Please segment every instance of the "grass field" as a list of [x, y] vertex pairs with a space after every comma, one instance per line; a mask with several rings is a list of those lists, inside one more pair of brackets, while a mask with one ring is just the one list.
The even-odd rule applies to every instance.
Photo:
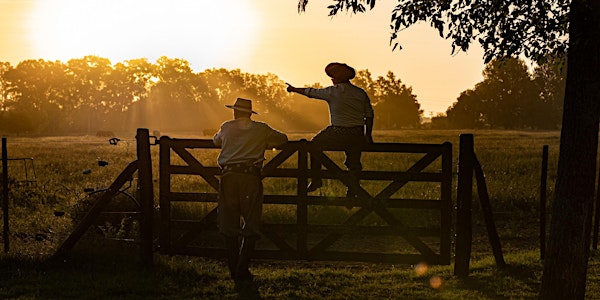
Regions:
[[[140, 265], [138, 247], [127, 244], [97, 240], [78, 245], [67, 259], [62, 261], [46, 260], [72, 229], [71, 210], [85, 195], [84, 188], [106, 188], [128, 163], [135, 160], [135, 133], [123, 134], [118, 145], [110, 145], [107, 138], [87, 137], [8, 137], [8, 157], [32, 157], [35, 164], [35, 184], [18, 183], [25, 179], [24, 167], [20, 161], [10, 161], [11, 194], [10, 219], [10, 252], [0, 254], [0, 299], [316, 299], [497, 299], [501, 298], [528, 299], [536, 298], [540, 284], [542, 265], [539, 256], [539, 202], [542, 147], [548, 144], [550, 151], [548, 177], [548, 199], [552, 199], [558, 154], [559, 132], [477, 131], [405, 131], [375, 132], [375, 142], [430, 143], [452, 142], [454, 169], [457, 164], [460, 133], [474, 133], [476, 154], [483, 167], [497, 226], [508, 267], [500, 270], [495, 265], [478, 204], [474, 205], [474, 237], [471, 275], [467, 278], [453, 277], [453, 266], [402, 265], [348, 262], [258, 261], [253, 265], [257, 277], [253, 284], [236, 285], [228, 279], [224, 265], [221, 261], [195, 257], [155, 255], [155, 265], [149, 269]], [[600, 298], [598, 255], [594, 250], [588, 276], [588, 298]], [[398, 159], [384, 159], [366, 154], [363, 159], [364, 168], [375, 170], [400, 167], [404, 163]], [[194, 184], [193, 178], [182, 177], [176, 184], [181, 189], [208, 189]], [[293, 185], [265, 183], [265, 189], [282, 193], [294, 189]], [[286, 219], [286, 214], [274, 209], [265, 211], [265, 219]], [[199, 155], [202, 162], [213, 165], [218, 151]], [[337, 193], [338, 187], [334, 183], [324, 186], [322, 193]], [[427, 197], [427, 192], [417, 185], [408, 192]], [[311, 137], [311, 133], [289, 135], [292, 140]], [[202, 136], [170, 134], [174, 138], [208, 138]], [[152, 153], [157, 169], [158, 147], [153, 146]], [[104, 168], [98, 165], [99, 160], [109, 162]], [[55, 212], [68, 212], [63, 216], [55, 216]], [[32, 179], [33, 173], [28, 169], [27, 178]], [[159, 173], [155, 170], [153, 174], [156, 182]]]

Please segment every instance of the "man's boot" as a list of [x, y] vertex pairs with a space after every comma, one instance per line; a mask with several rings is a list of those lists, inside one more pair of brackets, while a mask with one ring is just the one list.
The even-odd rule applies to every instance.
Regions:
[[346, 197], [352, 198], [357, 197], [358, 197], [358, 187], [360, 187], [360, 181], [358, 176], [360, 172], [361, 171], [349, 171], [348, 174], [348, 178], [351, 183], [347, 189], [346, 193]]
[[226, 247], [227, 259], [227, 263], [231, 278], [235, 280], [239, 260], [240, 250], [239, 240], [237, 236], [235, 237], [226, 237]]
[[236, 279], [243, 280], [252, 279], [253, 276], [249, 270], [249, 264], [252, 254], [254, 250], [257, 239], [253, 237], [244, 237], [242, 240], [242, 244], [241, 248], [238, 262], [236, 275]]
[[[352, 184], [350, 184], [346, 191], [346, 198], [357, 198], [358, 196], [358, 187], [360, 187], [360, 181], [358, 175], [359, 171], [349, 171], [348, 174], [348, 178]], [[353, 205], [349, 204], [345, 207], [348, 209], [352, 209]]]

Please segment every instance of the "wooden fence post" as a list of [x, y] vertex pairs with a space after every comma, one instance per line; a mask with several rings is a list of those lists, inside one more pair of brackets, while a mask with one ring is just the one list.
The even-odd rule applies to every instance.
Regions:
[[142, 215], [140, 225], [141, 253], [142, 260], [145, 265], [151, 265], [153, 261], [153, 226], [154, 204], [154, 198], [152, 178], [152, 164], [150, 150], [149, 133], [148, 129], [138, 128], [136, 137], [137, 143], [138, 180], [138, 184]]
[[542, 162], [541, 179], [540, 190], [540, 245], [540, 259], [543, 260], [545, 256], [546, 236], [546, 213], [547, 201], [546, 199], [547, 181], [548, 151], [548, 145], [543, 145]]
[[452, 214], [453, 210], [452, 203], [452, 191], [453, 171], [452, 152], [452, 144], [448, 142], [443, 143], [442, 164], [441, 200], [442, 202], [440, 228], [441, 226], [440, 237], [440, 263], [448, 265], [451, 264], [451, 245], [452, 243], [451, 238]]
[[297, 191], [298, 195], [297, 212], [297, 224], [298, 228], [297, 245], [297, 253], [299, 257], [305, 257], [307, 253], [308, 235], [307, 229], [308, 225], [308, 207], [307, 202], [308, 198], [307, 194], [308, 170], [308, 161], [309, 145], [307, 139], [302, 139], [298, 151], [298, 178], [297, 185], [298, 183]]
[[[593, 239], [593, 249], [598, 249], [598, 239], [600, 223], [600, 186], [598, 186], [597, 191], [595, 206], [594, 220]], [[600, 171], [599, 169], [598, 182], [599, 184], [600, 182]]]
[[173, 250], [171, 246], [171, 228], [170, 221], [171, 213], [168, 195], [171, 191], [170, 183], [171, 184], [170, 174], [171, 160], [171, 139], [167, 136], [162, 136], [159, 145], [160, 150], [159, 151], [159, 199], [160, 213], [159, 246], [159, 252], [163, 254], [171, 254]]
[[9, 211], [8, 213], [9, 205], [8, 166], [7, 141], [3, 136], [2, 141], [2, 176], [3, 198], [2, 206], [3, 214], [3, 229], [4, 249], [4, 253], [9, 252], [9, 244], [10, 240], [9, 231]]
[[485, 222], [489, 240], [492, 248], [496, 263], [498, 267], [505, 267], [506, 263], [503, 256], [500, 239], [496, 229], [496, 226], [494, 221], [493, 214], [486, 183], [482, 167], [474, 153], [473, 155], [474, 169], [477, 187], [477, 192]]
[[472, 204], [473, 176], [474, 164], [473, 162], [474, 148], [473, 134], [460, 134], [457, 194], [457, 210], [456, 233], [455, 262], [454, 275], [459, 276], [469, 276], [469, 266], [471, 254], [472, 234]]

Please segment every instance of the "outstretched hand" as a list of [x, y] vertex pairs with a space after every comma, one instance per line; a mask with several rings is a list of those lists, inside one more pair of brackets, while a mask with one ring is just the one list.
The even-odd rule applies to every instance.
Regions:
[[286, 82], [287, 86], [286, 91], [289, 92], [293, 92], [295, 88], [290, 84]]

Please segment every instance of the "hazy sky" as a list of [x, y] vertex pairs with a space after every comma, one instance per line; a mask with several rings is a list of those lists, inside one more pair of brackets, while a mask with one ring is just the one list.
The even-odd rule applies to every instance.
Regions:
[[404, 49], [393, 51], [389, 44], [391, 12], [397, 0], [378, 1], [374, 10], [361, 15], [341, 14], [332, 18], [327, 16], [329, 0], [311, 0], [306, 13], [298, 14], [296, 0], [38, 0], [0, 0], [0, 61], [7, 61], [14, 65], [26, 59], [60, 60], [64, 62], [90, 54], [108, 58], [114, 63], [130, 59], [146, 57], [152, 62], [162, 55], [188, 60], [195, 71], [202, 71], [208, 68], [240, 69], [244, 72], [259, 74], [273, 73], [285, 81], [299, 86], [319, 82], [325, 86], [331, 83], [323, 70], [326, 64], [333, 61], [345, 62], [359, 70], [368, 69], [374, 77], [383, 76], [390, 70], [407, 85], [412, 87], [427, 116], [431, 113], [444, 112], [454, 102], [461, 92], [472, 87], [482, 80], [483, 61], [482, 52], [476, 45], [466, 53], [451, 55], [450, 42], [439, 37], [435, 31], [424, 24], [401, 32], [398, 37]]

